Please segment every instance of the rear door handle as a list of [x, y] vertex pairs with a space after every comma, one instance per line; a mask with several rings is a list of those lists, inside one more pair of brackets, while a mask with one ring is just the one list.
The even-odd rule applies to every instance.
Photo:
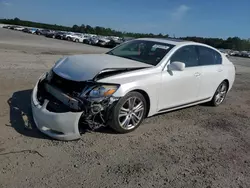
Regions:
[[198, 72], [197, 72], [193, 75], [196, 77], [198, 77], [202, 74]]

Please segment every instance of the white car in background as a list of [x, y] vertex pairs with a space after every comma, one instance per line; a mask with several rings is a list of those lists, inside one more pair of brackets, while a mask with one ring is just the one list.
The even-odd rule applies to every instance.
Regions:
[[18, 26], [17, 25], [14, 29], [14, 30], [21, 31], [25, 28], [24, 27]]
[[65, 40], [72, 41], [72, 37], [76, 34], [72, 32], [67, 32], [63, 34], [62, 38]]
[[84, 39], [88, 39], [89, 37], [89, 36], [81, 34], [76, 34], [71, 36], [71, 40], [74, 42], [78, 42], [83, 43]]
[[202, 103], [209, 103], [213, 106], [219, 106], [224, 100], [228, 91], [232, 88], [235, 78], [235, 67], [227, 58], [227, 57], [214, 48], [203, 44], [186, 41], [181, 41], [173, 39], [154, 39], [146, 38], [133, 40], [124, 43], [104, 54], [91, 54], [70, 56], [59, 60], [49, 72], [44, 74], [40, 77], [33, 90], [32, 97], [32, 108], [34, 120], [39, 130], [44, 133], [56, 139], [65, 140], [72, 140], [80, 138], [80, 134], [79, 127], [87, 124], [93, 128], [97, 128], [101, 126], [109, 126], [120, 133], [126, 133], [134, 130], [142, 123], [143, 119], [154, 115]]

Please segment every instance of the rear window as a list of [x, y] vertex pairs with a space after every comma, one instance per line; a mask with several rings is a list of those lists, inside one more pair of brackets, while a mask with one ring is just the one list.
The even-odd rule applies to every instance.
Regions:
[[220, 54], [214, 50], [213, 49], [202, 46], [197, 46], [199, 54], [199, 63], [201, 66], [210, 65], [215, 65], [222, 64], [222, 58]]

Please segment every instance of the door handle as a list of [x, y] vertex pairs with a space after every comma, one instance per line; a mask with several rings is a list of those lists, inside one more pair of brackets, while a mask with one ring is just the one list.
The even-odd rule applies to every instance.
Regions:
[[198, 72], [197, 72], [193, 75], [196, 77], [198, 77], [202, 74]]
[[224, 69], [221, 68], [217, 69], [217, 72], [222, 72], [223, 70]]

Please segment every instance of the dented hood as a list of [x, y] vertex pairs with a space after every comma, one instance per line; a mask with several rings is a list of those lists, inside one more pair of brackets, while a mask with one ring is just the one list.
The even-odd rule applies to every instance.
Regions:
[[54, 67], [53, 66], [53, 71], [58, 75], [66, 79], [72, 80], [75, 81], [85, 81], [93, 79], [100, 72], [105, 69], [115, 69], [136, 68], [151, 67], [152, 65], [147, 64], [132, 60], [106, 54], [87, 54], [83, 55], [79, 55], [69, 56], [56, 63]]

